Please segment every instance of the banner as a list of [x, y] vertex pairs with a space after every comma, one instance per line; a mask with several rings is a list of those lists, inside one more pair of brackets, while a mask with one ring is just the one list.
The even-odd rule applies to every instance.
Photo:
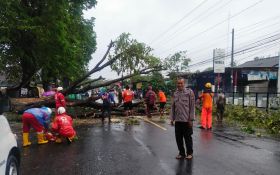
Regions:
[[247, 80], [249, 81], [253, 81], [268, 80], [276, 80], [277, 78], [277, 72], [263, 71], [242, 71], [243, 74], [247, 74]]

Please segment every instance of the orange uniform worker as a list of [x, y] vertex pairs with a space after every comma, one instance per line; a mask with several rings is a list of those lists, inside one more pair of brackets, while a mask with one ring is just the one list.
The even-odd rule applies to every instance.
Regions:
[[206, 89], [205, 92], [202, 93], [199, 98], [202, 99], [202, 103], [201, 120], [201, 129], [212, 129], [212, 103], [213, 95], [214, 95], [211, 90], [211, 83], [206, 83], [205, 85]]
[[129, 114], [132, 114], [132, 102], [134, 95], [134, 93], [130, 90], [128, 85], [127, 85], [125, 90], [123, 91], [122, 96], [124, 103], [124, 108], [127, 118]]
[[167, 100], [165, 94], [162, 90], [159, 90], [158, 94], [160, 105], [159, 109], [160, 111], [160, 115], [163, 116], [164, 108]]

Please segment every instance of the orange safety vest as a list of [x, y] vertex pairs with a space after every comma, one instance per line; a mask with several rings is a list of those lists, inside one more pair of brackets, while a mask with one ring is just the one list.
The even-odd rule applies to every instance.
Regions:
[[205, 108], [212, 108], [212, 99], [214, 94], [212, 93], [202, 93], [200, 97], [201, 99], [202, 97], [202, 103], [203, 103], [202, 107]]
[[166, 100], [167, 100], [165, 95], [164, 92], [160, 91], [158, 94], [159, 98], [159, 102], [166, 102]]
[[129, 102], [133, 100], [133, 92], [130, 90], [124, 90], [122, 96], [123, 94], [123, 101], [125, 102]]

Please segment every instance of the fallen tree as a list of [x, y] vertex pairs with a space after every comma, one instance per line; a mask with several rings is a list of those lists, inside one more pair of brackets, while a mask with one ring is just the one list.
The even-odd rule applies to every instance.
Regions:
[[[116, 42], [111, 41], [104, 55], [101, 59], [92, 69], [72, 83], [71, 85], [62, 92], [65, 96], [69, 94], [73, 94], [84, 93], [90, 90], [95, 89], [101, 87], [109, 86], [117, 82], [128, 79], [137, 75], [146, 74], [156, 71], [160, 71], [164, 69], [159, 59], [155, 57], [151, 54], [151, 49], [144, 44], [143, 43], [139, 43], [135, 40], [131, 40], [127, 34], [122, 34]], [[91, 80], [87, 80], [91, 75], [102, 70], [109, 66], [118, 73], [127, 74], [123, 76], [112, 80], [104, 81], [97, 83], [100, 80], [105, 80], [101, 77]], [[101, 97], [91, 97], [81, 101], [69, 101], [67, 104], [68, 107], [80, 106], [90, 107], [98, 109], [102, 107], [101, 103], [94, 102]], [[34, 102], [26, 104], [18, 111], [23, 111], [26, 109], [30, 108], [43, 106], [54, 107], [55, 103], [53, 97], [49, 97], [39, 102]], [[118, 111], [123, 111], [114, 106], [113, 110]], [[121, 63], [122, 69], [115, 68]], [[111, 48], [114, 48], [113, 54], [112, 52]], [[134, 104], [136, 105], [140, 104], [140, 102]]]

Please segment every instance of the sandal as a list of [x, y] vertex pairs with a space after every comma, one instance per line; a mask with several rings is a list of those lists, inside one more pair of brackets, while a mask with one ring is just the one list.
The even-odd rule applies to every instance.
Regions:
[[179, 155], [176, 156], [176, 159], [183, 159], [185, 157], [183, 156], [179, 154]]
[[194, 157], [190, 154], [191, 155], [188, 155], [184, 158], [189, 160], [193, 158]]

